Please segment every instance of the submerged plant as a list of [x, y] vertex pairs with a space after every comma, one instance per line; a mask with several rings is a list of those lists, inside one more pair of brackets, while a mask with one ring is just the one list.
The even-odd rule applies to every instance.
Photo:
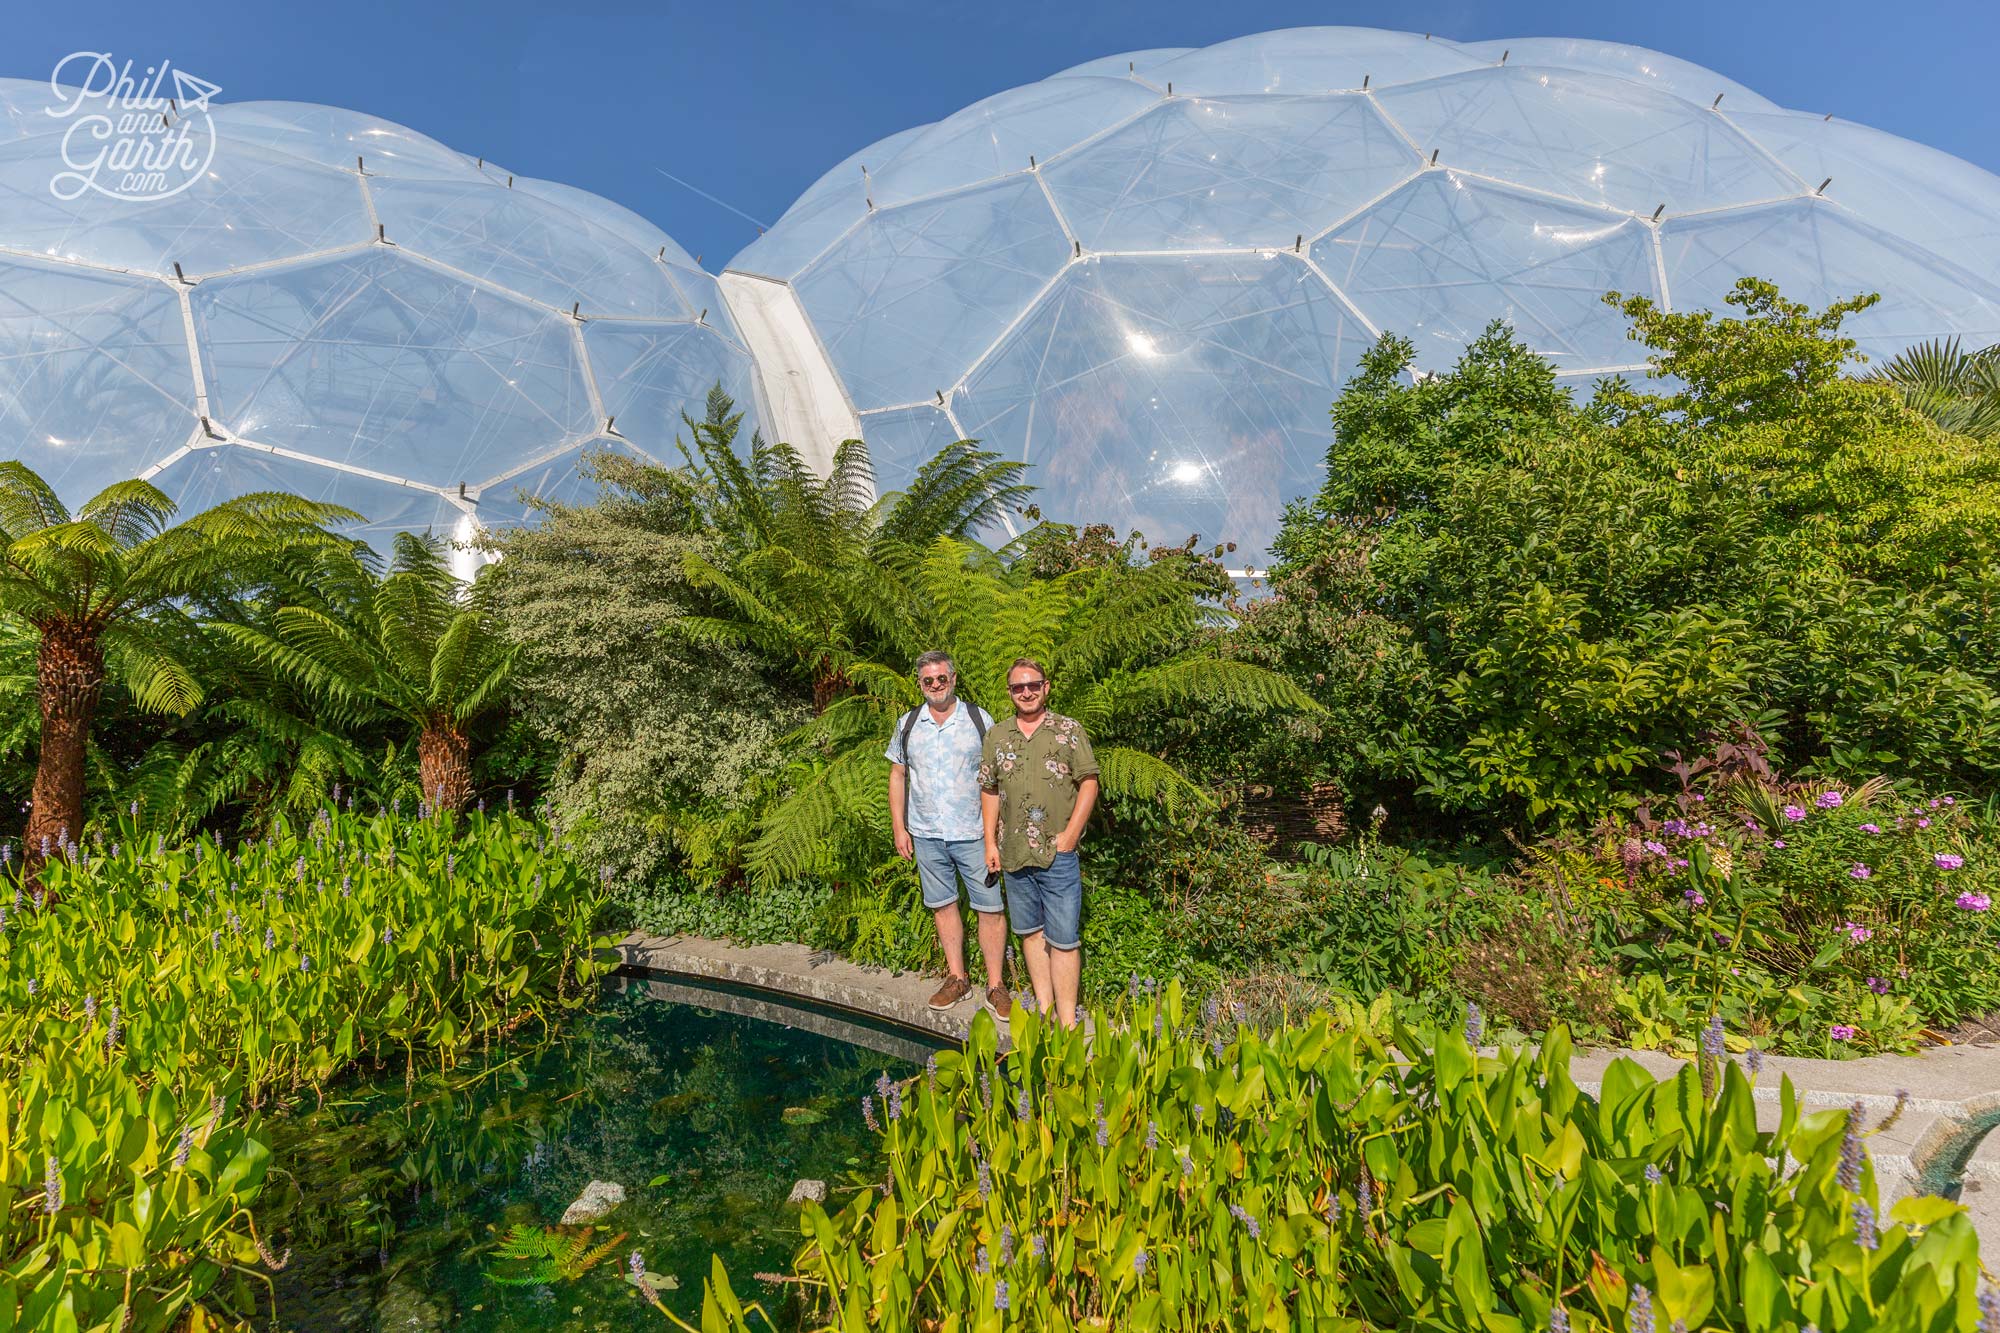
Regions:
[[576, 1228], [517, 1223], [493, 1250], [492, 1262], [484, 1271], [489, 1280], [506, 1285], [531, 1286], [576, 1281], [611, 1254], [627, 1237], [623, 1232], [594, 1245], [590, 1242], [596, 1227]]

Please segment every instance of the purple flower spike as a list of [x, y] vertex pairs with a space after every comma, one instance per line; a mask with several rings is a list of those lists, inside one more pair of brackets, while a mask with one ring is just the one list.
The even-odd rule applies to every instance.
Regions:
[[1651, 1294], [1646, 1286], [1634, 1284], [1628, 1308], [1628, 1327], [1631, 1333], [1657, 1333]]

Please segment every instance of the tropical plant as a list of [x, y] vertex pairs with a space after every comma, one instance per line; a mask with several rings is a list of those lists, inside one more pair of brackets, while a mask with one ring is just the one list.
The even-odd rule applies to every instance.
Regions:
[[1036, 657], [1048, 666], [1052, 707], [1084, 724], [1100, 766], [1100, 786], [1113, 814], [1128, 804], [1158, 803], [1170, 811], [1209, 803], [1200, 783], [1168, 761], [1130, 742], [1140, 719], [1196, 704], [1228, 706], [1258, 712], [1285, 709], [1315, 710], [1317, 705], [1284, 677], [1257, 665], [1221, 657], [1202, 632], [1223, 620], [1223, 611], [1200, 597], [1207, 576], [1182, 553], [1139, 565], [1119, 563], [1081, 568], [1051, 580], [1036, 580], [977, 547], [948, 537], [935, 540], [908, 572], [917, 632], [894, 660], [848, 662], [844, 673], [852, 689], [794, 735], [797, 758], [765, 808], [745, 860], [752, 873], [766, 882], [837, 870], [850, 874], [887, 856], [889, 826], [881, 793], [881, 755], [896, 720], [921, 701], [908, 670], [921, 648], [941, 648], [952, 655], [962, 692], [1000, 721], [1012, 714], [1005, 690], [1006, 671], [1018, 656]]
[[1236, 650], [1283, 667], [1331, 706], [1354, 701], [1334, 736], [1284, 738], [1284, 752], [1361, 790], [1416, 798], [1428, 816], [1500, 828], [1583, 826], [1640, 800], [1658, 757], [1738, 718], [1756, 719], [1796, 770], [1861, 777], [1887, 768], [1928, 782], [1981, 789], [2000, 777], [2000, 682], [1991, 609], [2000, 557], [2000, 456], [1990, 444], [1938, 432], [1883, 386], [1847, 376], [1855, 344], [1839, 330], [1867, 296], [1814, 310], [1748, 278], [1727, 295], [1728, 312], [1660, 310], [1645, 298], [1618, 299], [1659, 380], [1604, 382], [1588, 403], [1573, 402], [1549, 364], [1496, 324], [1447, 372], [1412, 380], [1413, 345], [1384, 338], [1336, 403], [1326, 485], [1312, 503], [1292, 507], [1275, 545], [1280, 606], [1248, 616]]
[[717, 537], [702, 530], [686, 474], [607, 452], [587, 454], [584, 466], [599, 488], [592, 504], [548, 504], [538, 521], [493, 536], [502, 558], [482, 575], [507, 638], [518, 649], [512, 693], [513, 718], [551, 760], [537, 778], [547, 801], [591, 860], [614, 866], [621, 891], [632, 895], [659, 881], [677, 853], [678, 835], [694, 811], [714, 815], [734, 807], [751, 781], [779, 761], [778, 740], [808, 718], [808, 688], [781, 663], [768, 663], [749, 649], [696, 641], [679, 629], [685, 617], [716, 612], [716, 599], [687, 576], [686, 557], [720, 558]]
[[[1480, 1015], [1443, 1027], [1406, 1027], [1387, 1004], [1339, 1006], [1260, 1033], [1211, 1009], [1197, 1017], [1172, 984], [1100, 1019], [1090, 1037], [1015, 1010], [1012, 1054], [999, 1060], [993, 1020], [977, 1016], [968, 1046], [863, 1110], [880, 1132], [882, 1157], [854, 1173], [855, 1193], [835, 1212], [808, 1204], [794, 1274], [818, 1300], [806, 1327], [855, 1333], [878, 1327], [1221, 1329], [1361, 1328], [1633, 1330], [1667, 1328], [1972, 1331], [1980, 1321], [1978, 1239], [1960, 1205], [1917, 1196], [1883, 1210], [1860, 1111], [1806, 1109], [1787, 1078], [1776, 1090], [1775, 1117], [1762, 1129], [1754, 1090], [1761, 1057], [1727, 1060], [1718, 1028], [1701, 1063], [1659, 1080], [1630, 1059], [1612, 1062], [1594, 1096], [1571, 1081], [1569, 1038], [1559, 1029], [1538, 1047], [1481, 1052]], [[744, 1328], [725, 1287], [711, 1278], [709, 1329]]]
[[216, 630], [301, 686], [330, 716], [353, 727], [394, 717], [414, 729], [423, 800], [441, 809], [461, 809], [472, 798], [471, 729], [505, 702], [517, 649], [504, 638], [483, 578], [465, 584], [451, 572], [437, 538], [404, 532], [395, 537], [393, 558], [385, 572], [373, 551], [358, 543], [322, 550], [277, 563], [273, 594], [279, 604], [269, 627], [245, 622], [221, 622]]
[[1889, 385], [1909, 408], [1932, 421], [1943, 431], [1991, 443], [2000, 440], [2000, 344], [1975, 351], [1964, 349], [1958, 338], [1917, 344], [1881, 364], [1866, 378]]
[[229, 849], [212, 838], [171, 847], [144, 833], [130, 812], [43, 866], [40, 890], [0, 904], [0, 1109], [0, 1190], [18, 1204], [0, 1220], [0, 1327], [40, 1327], [60, 1308], [82, 1329], [237, 1327], [259, 1301], [251, 1287], [284, 1262], [261, 1242], [252, 1215], [272, 1152], [261, 1109], [329, 1084], [358, 1061], [388, 1057], [448, 1067], [526, 1022], [546, 1021], [588, 1002], [604, 966], [594, 953], [599, 887], [559, 843], [510, 815], [412, 819], [328, 809], [296, 827], [279, 818], [266, 840]]
[[150, 482], [117, 482], [87, 501], [72, 515], [45, 480], [18, 461], [0, 463], [0, 611], [20, 618], [37, 633], [37, 692], [41, 721], [39, 755], [22, 853], [30, 872], [84, 829], [86, 762], [93, 721], [109, 674], [119, 675], [135, 702], [146, 711], [184, 714], [200, 702], [204, 691], [187, 664], [199, 634], [193, 602], [223, 594], [279, 554], [326, 546], [325, 523], [356, 517], [349, 511], [283, 494], [257, 493], [225, 502], [175, 524], [176, 505]]
[[966, 539], [993, 526], [1032, 491], [1020, 479], [1026, 467], [963, 441], [947, 446], [924, 465], [906, 490], [876, 497], [867, 446], [857, 439], [841, 442], [823, 479], [790, 444], [769, 444], [754, 436], [747, 462], [734, 447], [741, 416], [719, 388], [710, 394], [704, 421], [686, 420], [694, 445], [682, 444], [702, 527], [720, 543], [716, 559], [693, 551], [685, 558], [690, 579], [715, 595], [721, 605], [715, 615], [685, 617], [683, 630], [717, 644], [751, 648], [810, 683], [815, 713], [823, 710], [852, 684], [851, 667], [887, 652], [910, 652], [915, 605], [906, 581], [923, 551], [939, 538]]
[[594, 1245], [590, 1242], [596, 1228], [587, 1226], [579, 1229], [517, 1223], [495, 1247], [485, 1274], [491, 1280], [504, 1285], [536, 1286], [577, 1280], [603, 1260], [627, 1237], [622, 1232]]

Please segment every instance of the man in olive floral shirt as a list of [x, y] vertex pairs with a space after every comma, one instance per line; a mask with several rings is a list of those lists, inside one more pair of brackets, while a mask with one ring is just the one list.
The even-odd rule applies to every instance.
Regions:
[[1098, 793], [1098, 769], [1088, 737], [1076, 721], [1047, 710], [1048, 675], [1038, 662], [1023, 657], [1009, 668], [1008, 688], [1015, 711], [1011, 718], [996, 723], [985, 735], [979, 775], [987, 868], [1005, 872], [1009, 921], [1018, 937], [1041, 1012], [1053, 1012], [1066, 1027], [1076, 1023], [1080, 976], [1081, 875], [1076, 848]]

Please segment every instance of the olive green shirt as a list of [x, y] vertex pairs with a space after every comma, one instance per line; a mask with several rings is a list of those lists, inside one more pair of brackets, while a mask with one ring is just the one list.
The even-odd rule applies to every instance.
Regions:
[[1056, 854], [1055, 838], [1067, 825], [1076, 807], [1078, 784], [1099, 772], [1088, 737], [1076, 720], [1049, 711], [1031, 736], [1024, 735], [1013, 716], [991, 727], [985, 737], [978, 777], [982, 791], [999, 795], [998, 840], [1001, 864], [1006, 871], [1049, 867]]

